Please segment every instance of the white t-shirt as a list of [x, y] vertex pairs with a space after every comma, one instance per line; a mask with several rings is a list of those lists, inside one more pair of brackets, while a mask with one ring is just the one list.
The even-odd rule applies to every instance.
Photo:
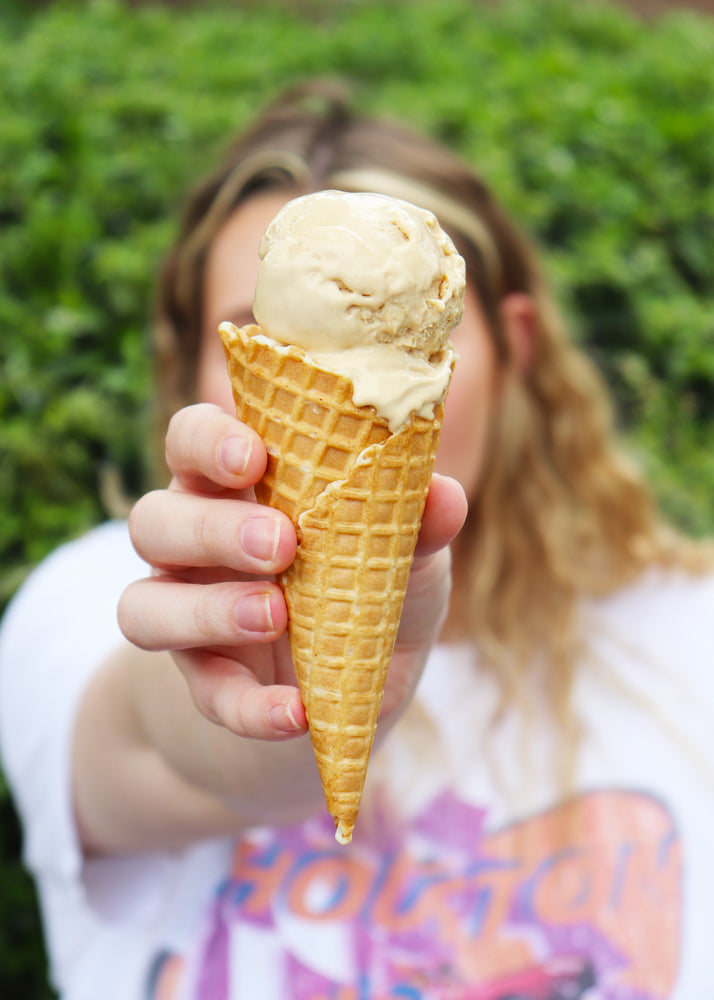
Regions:
[[413, 706], [371, 762], [367, 788], [352, 846], [337, 846], [328, 814], [288, 829], [256, 829], [238, 841], [212, 840], [176, 853], [82, 861], [70, 801], [70, 755], [73, 721], [88, 676], [122, 639], [114, 616], [119, 592], [147, 569], [132, 551], [124, 523], [110, 523], [57, 551], [36, 570], [10, 606], [0, 634], [0, 738], [4, 765], [25, 827], [25, 861], [37, 880], [54, 982], [64, 1000], [463, 1000], [707, 1000], [714, 995], [714, 851], [714, 579], [652, 575], [616, 597], [590, 604], [582, 611], [593, 654], [581, 671], [574, 700], [584, 727], [575, 790], [563, 799], [552, 773], [547, 725], [526, 731], [512, 718], [489, 730], [496, 693], [466, 645], [434, 650]]

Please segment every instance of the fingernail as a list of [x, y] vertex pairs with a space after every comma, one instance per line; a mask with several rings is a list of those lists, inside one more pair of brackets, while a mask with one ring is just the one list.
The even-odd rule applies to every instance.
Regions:
[[281, 703], [271, 707], [268, 712], [268, 716], [270, 723], [275, 730], [287, 733], [300, 731], [302, 727], [295, 719], [289, 704], [285, 703]]
[[235, 616], [237, 623], [241, 629], [247, 632], [268, 632], [274, 630], [274, 625], [270, 603], [270, 594], [264, 593], [257, 593], [240, 597], [235, 606]]
[[276, 557], [280, 539], [280, 524], [276, 517], [255, 516], [247, 519], [243, 524], [241, 530], [241, 543], [245, 552], [252, 557], [265, 562], [273, 562]]
[[243, 436], [233, 435], [228, 437], [222, 442], [220, 450], [220, 460], [224, 468], [231, 474], [241, 476], [246, 473], [253, 448], [253, 442]]

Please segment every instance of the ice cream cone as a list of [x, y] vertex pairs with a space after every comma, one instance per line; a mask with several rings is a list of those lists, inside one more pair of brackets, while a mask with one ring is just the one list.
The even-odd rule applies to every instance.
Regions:
[[220, 326], [238, 417], [260, 435], [268, 450], [268, 469], [256, 489], [257, 500], [283, 511], [294, 523], [299, 542], [296, 560], [280, 578], [288, 609], [290, 646], [328, 807], [335, 820], [337, 840], [349, 843], [358, 811], [387, 673], [394, 645], [442, 422], [443, 404], [436, 405], [434, 419], [412, 416], [406, 426], [394, 433], [372, 407], [354, 406], [350, 379], [317, 367], [300, 348], [277, 345], [254, 326], [239, 329], [226, 322]]

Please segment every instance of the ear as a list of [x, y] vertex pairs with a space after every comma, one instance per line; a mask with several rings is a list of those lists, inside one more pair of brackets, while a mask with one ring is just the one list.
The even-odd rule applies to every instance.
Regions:
[[500, 307], [502, 320], [511, 355], [514, 370], [519, 374], [524, 375], [529, 371], [534, 351], [536, 331], [536, 321], [535, 306], [531, 296], [522, 292], [515, 292], [507, 295], [501, 300]]

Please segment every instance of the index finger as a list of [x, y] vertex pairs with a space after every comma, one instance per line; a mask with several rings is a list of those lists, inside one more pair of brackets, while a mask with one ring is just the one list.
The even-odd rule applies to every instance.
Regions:
[[228, 488], [238, 490], [254, 485], [264, 474], [267, 461], [267, 454], [262, 440], [251, 428], [232, 417], [219, 407], [204, 402], [183, 408], [171, 417], [166, 438], [166, 462], [174, 478], [187, 489], [211, 493]]

